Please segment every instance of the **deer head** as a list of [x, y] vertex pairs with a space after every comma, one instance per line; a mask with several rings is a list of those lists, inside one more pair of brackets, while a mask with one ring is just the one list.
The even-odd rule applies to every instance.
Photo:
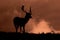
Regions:
[[28, 12], [26, 12], [26, 16], [30, 18], [32, 18], [31, 8], [30, 6], [30, 11]]
[[32, 17], [31, 14], [32, 16], [31, 10], [31, 6], [30, 8], [30, 11], [28, 12], [25, 11], [24, 9], [24, 5], [22, 5], [22, 8], [21, 8], [23, 12], [25, 12], [26, 14], [25, 18], [32, 18]]

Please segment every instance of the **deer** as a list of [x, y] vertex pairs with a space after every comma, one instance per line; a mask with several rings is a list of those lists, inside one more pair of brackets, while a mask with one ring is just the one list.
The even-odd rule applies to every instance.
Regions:
[[[19, 17], [15, 17], [13, 20], [14, 25], [16, 30], [16, 34], [18, 31], [19, 26], [20, 27], [20, 31], [23, 33], [25, 33], [25, 26], [29, 20], [31, 17], [32, 19], [31, 10], [31, 6], [29, 12], [26, 12], [24, 9], [24, 5], [22, 5], [21, 10], [25, 13], [26, 13], [25, 17], [23, 18]], [[23, 32], [22, 30], [23, 28]]]

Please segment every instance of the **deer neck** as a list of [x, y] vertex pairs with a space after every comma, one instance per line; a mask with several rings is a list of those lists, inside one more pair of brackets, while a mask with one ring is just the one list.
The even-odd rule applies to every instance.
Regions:
[[24, 18], [28, 21], [30, 19], [26, 17]]
[[25, 20], [28, 21], [29, 21], [30, 18], [29, 17], [25, 17]]

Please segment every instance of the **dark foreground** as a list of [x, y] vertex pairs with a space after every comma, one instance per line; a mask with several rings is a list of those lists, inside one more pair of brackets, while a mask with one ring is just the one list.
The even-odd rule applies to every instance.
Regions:
[[53, 34], [49, 33], [45, 34], [44, 33], [40, 34], [34, 34], [30, 33], [32, 34], [26, 33], [21, 34], [23, 33], [12, 33], [8, 32], [10, 33], [0, 32], [0, 40], [6, 40], [4, 39], [9, 40], [47, 40], [51, 39], [52, 40], [60, 40], [60, 36], [59, 38], [60, 34]]

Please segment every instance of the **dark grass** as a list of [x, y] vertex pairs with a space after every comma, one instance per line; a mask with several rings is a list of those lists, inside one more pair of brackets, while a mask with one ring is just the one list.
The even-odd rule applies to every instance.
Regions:
[[27, 33], [20, 33], [10, 32], [6, 33], [8, 32], [0, 32], [0, 40], [4, 40], [2, 39], [6, 40], [4, 39], [13, 40], [11, 39], [16, 40], [14, 39], [19, 40], [27, 40], [31, 39], [36, 40], [44, 40], [48, 39], [47, 40], [51, 39], [54, 40], [52, 39], [56, 40], [60, 40], [60, 36], [59, 38], [60, 34], [54, 34], [56, 33], [50, 34], [52, 33], [43, 34], [45, 33], [39, 34]]

